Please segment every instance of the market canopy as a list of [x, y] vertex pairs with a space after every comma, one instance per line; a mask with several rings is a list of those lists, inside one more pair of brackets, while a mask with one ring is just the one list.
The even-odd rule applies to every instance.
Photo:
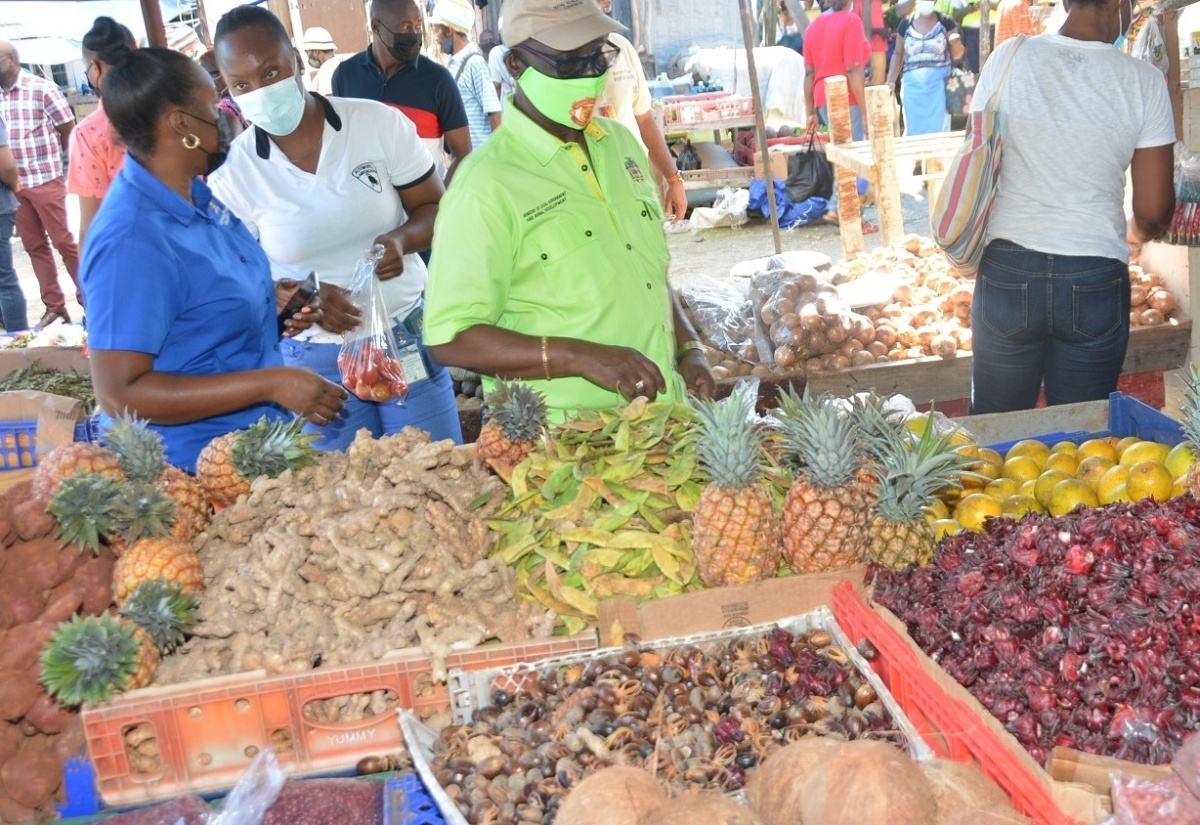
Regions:
[[65, 64], [81, 58], [81, 41], [60, 37], [28, 37], [26, 38], [15, 38], [11, 41], [16, 48], [22, 64], [43, 65]]

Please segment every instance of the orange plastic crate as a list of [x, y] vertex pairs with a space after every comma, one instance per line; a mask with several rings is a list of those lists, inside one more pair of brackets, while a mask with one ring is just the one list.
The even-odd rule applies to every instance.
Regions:
[[[303, 709], [310, 701], [383, 690], [395, 692], [399, 706], [419, 712], [448, 711], [451, 702], [445, 686], [432, 684], [430, 660], [418, 651], [393, 652], [372, 664], [323, 668], [295, 675], [266, 676], [256, 672], [130, 692], [107, 705], [83, 711], [82, 718], [100, 797], [109, 806], [140, 804], [190, 793], [217, 791], [232, 787], [257, 752], [272, 747], [288, 775], [304, 775], [352, 769], [362, 756], [391, 753], [404, 745], [393, 711], [358, 721], [323, 723], [304, 716]], [[455, 652], [446, 660], [449, 669], [475, 670], [529, 661], [595, 648], [594, 638], [582, 637], [490, 646]], [[158, 765], [153, 771], [135, 772], [126, 743], [125, 733], [138, 725], [150, 725], [160, 750]]]
[[915, 654], [905, 641], [876, 614], [860, 595], [847, 585], [839, 585], [834, 590], [832, 609], [839, 623], [855, 645], [867, 638], [880, 653], [871, 663], [922, 736], [939, 756], [961, 762], [974, 762], [996, 784], [1008, 794], [1015, 808], [1038, 825], [1080, 825], [1079, 821], [1062, 812], [1048, 787], [1030, 772], [966, 704], [948, 695], [919, 665]]

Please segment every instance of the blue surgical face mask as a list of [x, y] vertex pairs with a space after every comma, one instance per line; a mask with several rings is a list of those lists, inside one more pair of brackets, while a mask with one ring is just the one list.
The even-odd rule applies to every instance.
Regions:
[[235, 100], [245, 117], [256, 126], [273, 135], [284, 136], [291, 134], [299, 125], [303, 115], [307, 96], [300, 88], [294, 76], [287, 76], [270, 85], [239, 95], [235, 95]]
[[1125, 32], [1122, 32], [1117, 38], [1114, 42], [1114, 47], [1119, 50], [1122, 50], [1127, 38]]

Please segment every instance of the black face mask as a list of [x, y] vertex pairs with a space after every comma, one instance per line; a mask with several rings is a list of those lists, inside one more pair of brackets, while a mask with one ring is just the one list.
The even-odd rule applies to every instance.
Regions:
[[211, 176], [225, 161], [233, 138], [230, 127], [226, 119], [222, 117], [218, 117], [217, 121], [209, 121], [189, 112], [188, 114], [196, 120], [207, 125], [214, 127], [217, 133], [217, 152], [208, 152], [201, 147], [207, 156], [207, 163], [205, 177]]
[[392, 44], [387, 47], [388, 51], [397, 62], [403, 64], [411, 63], [419, 54], [423, 41], [423, 35], [419, 32], [395, 32], [380, 22], [379, 26], [390, 34], [392, 39]]

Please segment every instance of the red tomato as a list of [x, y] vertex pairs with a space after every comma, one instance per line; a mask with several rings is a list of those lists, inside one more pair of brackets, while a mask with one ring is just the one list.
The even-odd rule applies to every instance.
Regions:
[[392, 396], [392, 391], [390, 386], [385, 383], [375, 383], [372, 388], [372, 398], [374, 401], [381, 402], [389, 400]]

